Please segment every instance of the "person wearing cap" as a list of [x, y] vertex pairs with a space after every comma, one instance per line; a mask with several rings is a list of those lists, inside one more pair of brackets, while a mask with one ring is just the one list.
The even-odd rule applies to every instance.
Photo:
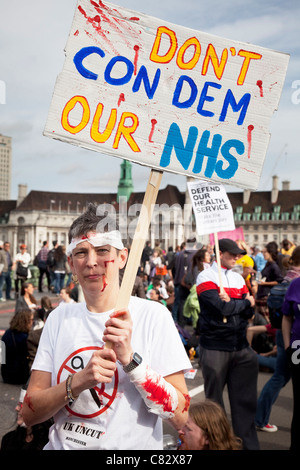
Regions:
[[223, 392], [225, 385], [227, 386], [231, 410], [232, 423], [235, 434], [242, 439], [244, 448], [248, 450], [257, 450], [259, 446], [254, 421], [256, 411], [258, 363], [256, 354], [249, 345], [246, 336], [248, 321], [254, 314], [253, 308], [255, 304], [254, 298], [250, 295], [243, 277], [238, 273], [232, 270], [237, 260], [244, 252], [235, 241], [228, 239], [219, 239], [220, 271], [217, 262], [213, 262], [212, 266], [199, 274], [196, 283], [201, 313], [199, 317], [200, 345], [200, 353], [199, 360], [202, 369], [206, 397], [215, 401], [224, 407]]
[[86, 302], [60, 304], [48, 317], [43, 330], [34, 362], [23, 408], [23, 415], [27, 425], [32, 425], [53, 416], [54, 424], [50, 431], [46, 450], [67, 449], [75, 450], [136, 449], [163, 449], [162, 419], [169, 420], [177, 430], [186, 423], [189, 404], [189, 397], [183, 374], [191, 365], [168, 309], [161, 304], [137, 297], [131, 297], [127, 308], [116, 312], [115, 307], [119, 292], [119, 270], [124, 268], [128, 254], [118, 230], [112, 230], [108, 221], [102, 226], [103, 220], [96, 214], [97, 206], [89, 204], [87, 210], [73, 222], [69, 232], [68, 260], [73, 275], [81, 285]]

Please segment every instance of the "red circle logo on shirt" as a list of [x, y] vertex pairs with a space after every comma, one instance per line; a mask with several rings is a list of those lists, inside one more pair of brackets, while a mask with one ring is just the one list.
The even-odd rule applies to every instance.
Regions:
[[[69, 413], [75, 416], [83, 418], [93, 418], [101, 414], [109, 408], [113, 402], [116, 396], [119, 381], [118, 374], [118, 370], [116, 369], [112, 382], [108, 384], [104, 383], [99, 384], [93, 388], [85, 391], [80, 394], [77, 400], [70, 405], [65, 406]], [[57, 377], [57, 384], [58, 384], [65, 380], [70, 373], [73, 374], [84, 368], [91, 356], [91, 352], [104, 349], [96, 346], [82, 347], [69, 355], [60, 367]]]

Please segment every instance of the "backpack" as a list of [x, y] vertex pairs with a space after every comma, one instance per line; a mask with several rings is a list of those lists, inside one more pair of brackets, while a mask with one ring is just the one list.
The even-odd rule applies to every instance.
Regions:
[[49, 251], [47, 257], [47, 262], [46, 262], [48, 267], [51, 268], [53, 268], [55, 264], [55, 259], [54, 257], [55, 253], [55, 249], [53, 249]]
[[192, 286], [194, 283], [194, 277], [192, 273], [189, 269], [188, 264], [188, 259], [189, 253], [185, 252], [184, 253], [184, 274], [180, 282], [181, 285], [186, 288], [190, 290]]
[[290, 284], [289, 282], [281, 282], [283, 283], [273, 286], [267, 298], [267, 304], [269, 311], [269, 316], [272, 327], [277, 329], [281, 329], [282, 315], [282, 307], [287, 290]]

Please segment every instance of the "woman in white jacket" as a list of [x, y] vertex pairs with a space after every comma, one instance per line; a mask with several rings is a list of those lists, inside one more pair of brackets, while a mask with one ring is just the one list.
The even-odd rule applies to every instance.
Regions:
[[[20, 247], [20, 251], [16, 256], [14, 261], [15, 269], [14, 280], [15, 278], [15, 289], [16, 297], [18, 297], [19, 293], [19, 286], [21, 286], [23, 282], [27, 281], [26, 280], [31, 278], [31, 273], [29, 267], [30, 262], [31, 260], [31, 256], [27, 251], [27, 247], [25, 244], [21, 244]], [[18, 265], [22, 268], [27, 268], [27, 271], [22, 276], [18, 271]]]

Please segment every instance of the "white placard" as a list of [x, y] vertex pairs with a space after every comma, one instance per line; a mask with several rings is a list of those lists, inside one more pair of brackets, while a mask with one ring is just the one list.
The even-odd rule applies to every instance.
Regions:
[[234, 218], [231, 204], [227, 195], [225, 188], [220, 184], [215, 184], [204, 181], [187, 182], [190, 197], [192, 204], [196, 222], [196, 228], [199, 235], [215, 233], [222, 231], [227, 231], [234, 230], [235, 228]]
[[269, 141], [269, 126], [272, 115], [278, 106], [289, 59], [288, 55], [253, 45], [219, 37], [177, 25], [102, 1], [79, 0], [74, 17], [66, 47], [66, 57], [63, 70], [57, 79], [45, 129], [43, 135], [105, 154], [122, 158], [156, 169], [251, 189], [257, 189]]

